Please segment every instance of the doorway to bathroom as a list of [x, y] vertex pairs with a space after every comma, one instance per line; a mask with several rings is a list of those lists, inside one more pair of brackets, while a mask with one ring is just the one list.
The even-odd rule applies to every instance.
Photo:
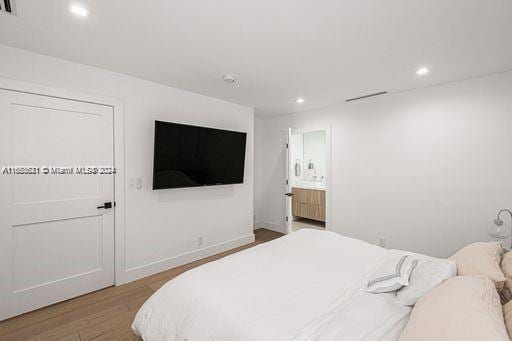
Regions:
[[288, 131], [286, 147], [286, 186], [285, 190], [286, 210], [285, 214], [286, 232], [291, 233], [303, 228], [324, 229], [329, 229], [329, 203], [330, 193], [329, 189], [330, 177], [330, 128], [320, 129], [290, 129]]

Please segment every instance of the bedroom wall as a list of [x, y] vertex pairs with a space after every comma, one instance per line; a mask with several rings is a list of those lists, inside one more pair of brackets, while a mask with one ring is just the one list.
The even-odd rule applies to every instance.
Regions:
[[512, 207], [512, 71], [495, 75], [389, 95], [367, 100], [263, 120], [261, 127], [263, 134], [262, 154], [265, 161], [261, 177], [264, 196], [263, 206], [257, 214], [267, 227], [284, 232], [284, 200], [283, 191], [285, 157], [284, 146], [286, 129], [330, 125], [332, 130], [332, 190], [331, 230], [377, 244], [380, 238], [385, 238], [387, 247], [405, 249], [437, 256], [449, 256], [460, 247], [473, 241], [492, 240], [486, 233], [486, 227], [491, 224], [498, 209]]
[[260, 227], [264, 227], [265, 224], [262, 225], [261, 220], [263, 217], [262, 213], [263, 209], [264, 196], [262, 184], [263, 184], [263, 165], [265, 161], [263, 157], [263, 120], [255, 117], [254, 122], [254, 208], [253, 217], [254, 223], [253, 225], [255, 230]]
[[[0, 45], [0, 76], [65, 89], [103, 95], [122, 99], [124, 103], [125, 171], [125, 245], [126, 280], [130, 280], [188, 262], [193, 259], [253, 241], [253, 108], [243, 106], [127, 76], [87, 66]], [[152, 179], [153, 137], [154, 120], [169, 121], [248, 132], [244, 184], [203, 188], [174, 189], [155, 191], [151, 189]], [[143, 185], [141, 190], [127, 188], [128, 179], [142, 177]], [[203, 237], [203, 245], [198, 245], [198, 236]]]

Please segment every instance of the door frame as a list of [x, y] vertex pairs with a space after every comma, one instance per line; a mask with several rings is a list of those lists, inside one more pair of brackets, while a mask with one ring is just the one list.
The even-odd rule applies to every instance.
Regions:
[[293, 210], [293, 194], [289, 194], [292, 192], [292, 187], [290, 179], [291, 175], [292, 175], [291, 170], [292, 141], [291, 140], [293, 129], [288, 127], [286, 135], [286, 144], [285, 148], [286, 153], [285, 160], [285, 213], [284, 221], [285, 225], [285, 234], [291, 233], [291, 229]]
[[[284, 176], [285, 190], [291, 189], [291, 184], [288, 186], [291, 168], [290, 159], [291, 141], [287, 141], [291, 135], [298, 133], [303, 133], [319, 131], [326, 131], [326, 180], [325, 178], [326, 186], [326, 213], [325, 230], [331, 230], [331, 201], [333, 188], [332, 183], [332, 127], [330, 124], [326, 125], [315, 125], [313, 124], [306, 128], [302, 127], [290, 127], [286, 129], [285, 136], [285, 172]], [[283, 220], [285, 224], [285, 233], [288, 233], [288, 222], [291, 226], [291, 216], [290, 218], [290, 222], [285, 221], [288, 214], [288, 206], [287, 201], [288, 199], [285, 195], [285, 208]]]
[[0, 89], [5, 90], [44, 96], [89, 103], [112, 107], [113, 111], [114, 165], [116, 172], [114, 179], [114, 198], [116, 205], [114, 212], [114, 253], [115, 257], [114, 272], [114, 285], [119, 285], [130, 281], [125, 271], [125, 247], [124, 243], [125, 237], [125, 169], [124, 146], [124, 102], [122, 99], [100, 95], [58, 88], [4, 77], [0, 77]]

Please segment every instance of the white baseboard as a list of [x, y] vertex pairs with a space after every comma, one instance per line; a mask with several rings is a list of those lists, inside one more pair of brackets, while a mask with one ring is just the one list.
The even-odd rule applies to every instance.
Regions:
[[143, 265], [127, 269], [123, 273], [121, 278], [116, 278], [116, 285], [120, 285], [145, 277], [161, 272], [207, 257], [247, 244], [251, 243], [255, 241], [255, 234], [252, 234], [234, 239], [189, 252]]
[[254, 225], [254, 229], [263, 228], [271, 230], [282, 233], [285, 233], [285, 226], [284, 226], [281, 224], [263, 221], [261, 222], [255, 222]]

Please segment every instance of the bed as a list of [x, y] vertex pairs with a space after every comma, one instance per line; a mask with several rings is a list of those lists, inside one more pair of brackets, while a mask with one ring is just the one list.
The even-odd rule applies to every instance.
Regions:
[[397, 340], [408, 320], [412, 308], [396, 304], [394, 293], [374, 295], [362, 290], [372, 271], [393, 254], [403, 252], [396, 250], [388, 250], [359, 240], [348, 238], [332, 232], [303, 229], [297, 232], [226, 257], [191, 270], [170, 281], [157, 291], [139, 310], [132, 325], [133, 330], [146, 341], [169, 340], [191, 341], [198, 340], [246, 341], [279, 340]]

